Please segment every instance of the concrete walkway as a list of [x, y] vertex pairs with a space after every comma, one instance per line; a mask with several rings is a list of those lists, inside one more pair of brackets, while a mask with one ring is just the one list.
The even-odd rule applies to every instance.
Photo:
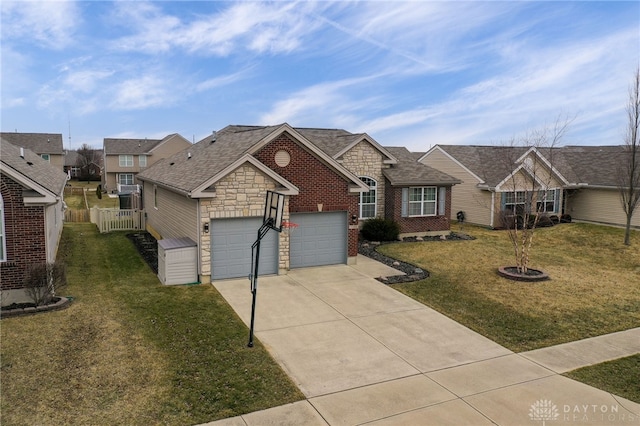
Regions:
[[[342, 265], [292, 270], [288, 275], [259, 278], [255, 331], [257, 337], [307, 397], [305, 401], [209, 423], [208, 426], [245, 425], [356, 425], [360, 424], [393, 425], [472, 425], [493, 424], [504, 425], [571, 424], [640, 425], [640, 405], [559, 375], [560, 372], [640, 352], [640, 328], [549, 348], [516, 354], [429, 308], [376, 281], [373, 277], [394, 275], [398, 272], [365, 257], [359, 257], [357, 266]], [[216, 282], [216, 287], [247, 325], [250, 320], [251, 297], [247, 279]]]

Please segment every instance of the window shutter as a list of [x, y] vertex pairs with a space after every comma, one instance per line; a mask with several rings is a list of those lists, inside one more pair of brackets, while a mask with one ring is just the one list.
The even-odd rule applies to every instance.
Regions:
[[446, 214], [446, 192], [447, 188], [445, 187], [439, 187], [438, 190], [438, 215], [442, 216]]
[[402, 188], [402, 197], [401, 216], [403, 217], [407, 217], [408, 215], [408, 198], [409, 200], [408, 193], [408, 188]]
[[559, 213], [560, 211], [560, 205], [561, 189], [557, 189], [555, 190], [554, 207], [554, 211], [555, 213]]
[[506, 198], [507, 194], [504, 192], [502, 192], [501, 195], [501, 206], [500, 211], [504, 211], [505, 210], [506, 202]]

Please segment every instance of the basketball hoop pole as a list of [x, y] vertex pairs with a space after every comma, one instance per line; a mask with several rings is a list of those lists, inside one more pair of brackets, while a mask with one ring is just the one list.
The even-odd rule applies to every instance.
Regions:
[[260, 249], [261, 241], [271, 228], [281, 233], [282, 229], [282, 220], [284, 205], [284, 195], [271, 191], [267, 191], [263, 223], [257, 233], [257, 238], [252, 247], [252, 259], [251, 270], [249, 275], [249, 279], [251, 283], [252, 301], [250, 328], [248, 347], [254, 347], [253, 339], [254, 335], [255, 310], [257, 295], [257, 290], [259, 267]]
[[262, 225], [258, 231], [257, 239], [252, 246], [252, 260], [255, 252], [255, 260], [252, 265], [252, 270], [250, 275], [252, 298], [251, 320], [250, 325], [250, 331], [248, 347], [253, 347], [254, 326], [256, 301], [257, 295], [257, 286], [259, 266], [260, 248], [261, 240], [267, 233], [272, 226], [272, 219], [270, 219]]

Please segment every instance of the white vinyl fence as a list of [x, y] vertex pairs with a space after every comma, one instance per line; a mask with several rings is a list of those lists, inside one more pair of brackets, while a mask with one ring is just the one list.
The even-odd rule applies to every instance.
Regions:
[[96, 224], [101, 233], [107, 233], [112, 231], [135, 230], [145, 230], [145, 218], [144, 211], [135, 209], [128, 210], [120, 209], [106, 209], [94, 207], [90, 212], [90, 218], [91, 222]]

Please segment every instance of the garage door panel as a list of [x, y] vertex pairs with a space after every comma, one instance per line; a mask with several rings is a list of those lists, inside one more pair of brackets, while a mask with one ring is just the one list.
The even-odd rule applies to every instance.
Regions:
[[346, 263], [347, 255], [347, 212], [323, 212], [321, 213], [300, 213], [291, 215], [291, 221], [298, 224], [298, 228], [291, 234], [291, 250], [290, 263], [292, 268], [310, 266], [315, 266]]
[[[257, 232], [262, 224], [262, 217], [252, 217], [250, 218], [216, 219], [211, 221], [211, 259], [212, 279], [221, 279], [247, 277], [251, 271], [251, 258], [252, 252], [251, 247], [257, 237]], [[278, 269], [278, 233], [270, 230], [261, 241], [260, 266], [260, 275], [276, 274]]]

